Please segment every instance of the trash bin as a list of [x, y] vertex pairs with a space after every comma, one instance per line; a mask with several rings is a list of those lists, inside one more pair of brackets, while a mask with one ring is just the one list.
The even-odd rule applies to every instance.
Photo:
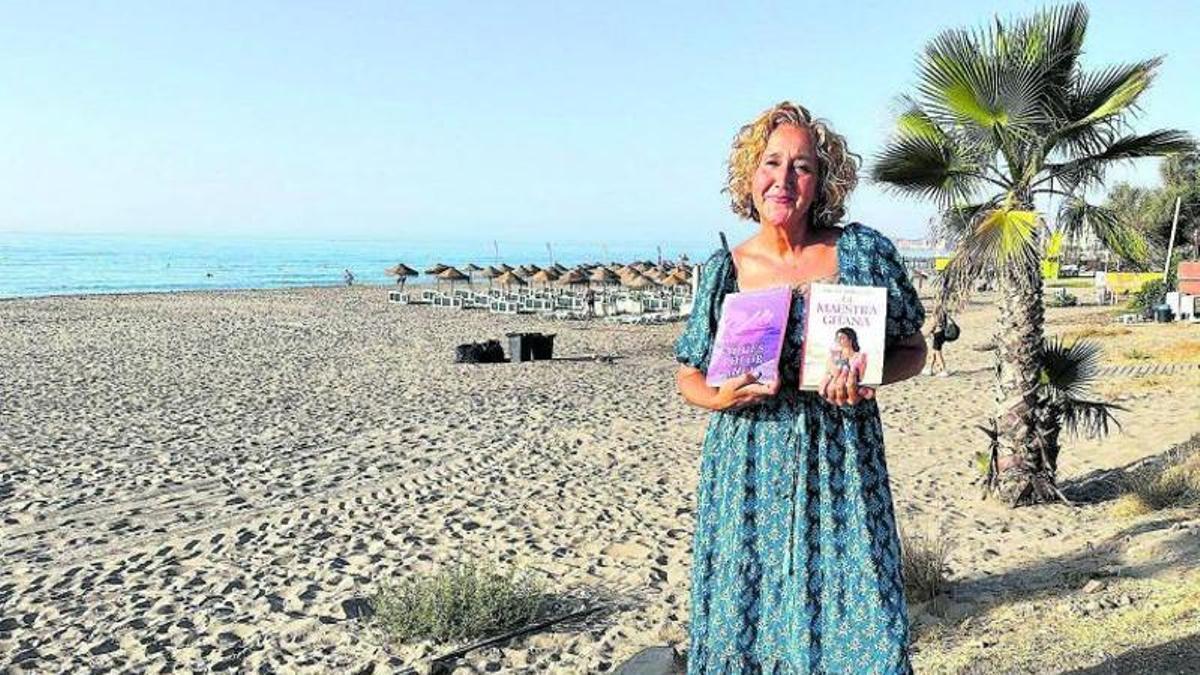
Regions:
[[548, 360], [552, 359], [553, 353], [553, 343], [555, 334], [549, 334], [533, 333], [526, 338], [531, 341], [531, 355], [533, 360]]
[[513, 362], [520, 362], [532, 360], [532, 340], [529, 339], [530, 334], [526, 333], [507, 333], [509, 352], [509, 360]]
[[1168, 305], [1160, 305], [1154, 308], [1154, 318], [1156, 322], [1163, 323], [1171, 321], [1173, 313]]

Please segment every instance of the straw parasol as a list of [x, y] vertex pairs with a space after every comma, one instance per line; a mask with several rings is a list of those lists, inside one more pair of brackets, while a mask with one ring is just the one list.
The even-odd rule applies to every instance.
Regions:
[[620, 282], [620, 277], [612, 271], [604, 267], [599, 267], [595, 270], [594, 270], [588, 278], [591, 281], [604, 284], [611, 284]]
[[499, 263], [494, 267], [502, 272], [509, 272], [514, 271], [513, 267], [505, 263]]
[[632, 265], [625, 265], [616, 270], [614, 270], [618, 276], [623, 279], [630, 276], [630, 275], [639, 273], [641, 270]]
[[473, 263], [468, 263], [463, 269], [466, 273], [468, 277], [472, 277], [476, 273], [480, 272], [485, 269]]
[[453, 291], [454, 283], [456, 281], [461, 281], [465, 280], [469, 282], [470, 280], [468, 276], [454, 267], [448, 267], [437, 275], [438, 280], [446, 280], [450, 281], [451, 291]]
[[645, 275], [639, 273], [635, 273], [627, 276], [622, 282], [623, 285], [629, 288], [637, 290], [641, 290], [658, 287], [659, 283], [653, 279]]
[[507, 287], [511, 285], [524, 286], [528, 283], [514, 272], [510, 270], [511, 271], [506, 271], [495, 278], [495, 282]]
[[557, 272], [561, 275], [562, 274], [567, 272], [569, 268], [568, 268], [560, 263], [554, 263], [551, 267]]
[[479, 275], [489, 280], [488, 281], [489, 289], [492, 285], [492, 280], [502, 274], [503, 272], [495, 267], [489, 266], [480, 270]]
[[436, 276], [438, 275], [449, 267], [448, 265], [438, 263], [424, 270], [424, 274], [431, 276]]
[[570, 270], [558, 278], [558, 284], [565, 285], [586, 284], [588, 280], [587, 275], [578, 269]]
[[678, 269], [667, 275], [659, 282], [664, 286], [671, 287], [690, 286], [690, 279], [688, 275], [680, 270]]
[[549, 283], [558, 279], [560, 275], [555, 271], [548, 269], [542, 269], [532, 275], [531, 280], [539, 282], [549, 286]]
[[413, 276], [419, 276], [419, 272], [409, 267], [403, 263], [398, 263], [393, 267], [386, 269], [384, 274], [397, 277], [397, 283], [403, 288], [408, 277]]

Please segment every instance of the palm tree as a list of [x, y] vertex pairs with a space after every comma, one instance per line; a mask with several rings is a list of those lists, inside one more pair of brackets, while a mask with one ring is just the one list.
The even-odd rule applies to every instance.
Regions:
[[[1059, 432], [1063, 429], [1103, 433], [1112, 419], [1110, 406], [1082, 399], [1085, 370], [1076, 363], [1086, 345], [1070, 348], [1044, 342], [1043, 291], [1040, 267], [1041, 248], [1051, 229], [1036, 204], [1058, 200], [1057, 229], [1068, 236], [1089, 230], [1109, 249], [1134, 260], [1145, 256], [1145, 243], [1110, 211], [1085, 200], [1088, 190], [1102, 185], [1106, 169], [1120, 161], [1184, 151], [1194, 146], [1184, 131], [1160, 130], [1138, 135], [1129, 128], [1129, 119], [1160, 63], [1159, 58], [1087, 72], [1078, 64], [1089, 15], [1083, 4], [1072, 4], [973, 31], [950, 29], [930, 41], [921, 57], [917, 93], [903, 98], [895, 134], [872, 166], [873, 179], [901, 193], [935, 200], [942, 212], [941, 233], [956, 244], [955, 256], [944, 276], [942, 302], [951, 307], [962, 304], [974, 278], [991, 275], [1000, 283], [1000, 318], [997, 330], [997, 413], [988, 430], [995, 440], [988, 483], [1014, 505], [1061, 498], [1055, 482]], [[1051, 383], [1050, 362], [1061, 357], [1077, 364], [1056, 373], [1076, 380]]]

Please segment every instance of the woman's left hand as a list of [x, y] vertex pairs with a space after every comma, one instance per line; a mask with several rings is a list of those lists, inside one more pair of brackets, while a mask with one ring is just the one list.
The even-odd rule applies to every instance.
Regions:
[[845, 381], [837, 380], [831, 382], [824, 393], [823, 398], [830, 403], [839, 406], [857, 404], [859, 401], [873, 399], [875, 394], [875, 388], [860, 386], [850, 382], [848, 377]]

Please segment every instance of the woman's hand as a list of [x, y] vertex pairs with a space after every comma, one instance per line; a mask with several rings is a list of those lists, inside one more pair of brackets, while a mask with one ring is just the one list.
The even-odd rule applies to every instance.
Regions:
[[746, 374], [727, 380], [718, 388], [714, 401], [717, 410], [725, 410], [742, 408], [758, 404], [775, 395], [779, 389], [779, 383], [778, 379], [769, 384], [759, 383], [755, 374], [751, 373]]
[[752, 373], [729, 379], [718, 388], [708, 386], [705, 382], [705, 374], [698, 369], [688, 366], [682, 366], [677, 373], [676, 380], [679, 391], [689, 403], [710, 410], [716, 411], [740, 408], [760, 403], [779, 391], [779, 379], [770, 385], [759, 382]]

